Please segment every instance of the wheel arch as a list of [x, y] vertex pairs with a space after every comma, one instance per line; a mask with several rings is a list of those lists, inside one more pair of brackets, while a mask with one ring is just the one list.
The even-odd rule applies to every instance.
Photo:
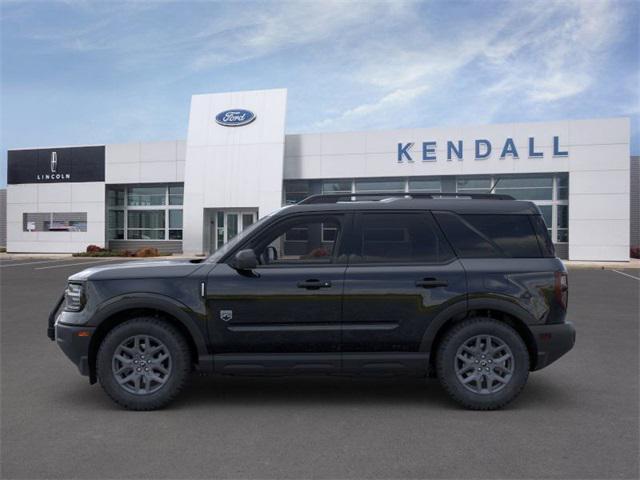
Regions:
[[150, 317], [162, 319], [175, 327], [184, 337], [188, 343], [194, 364], [199, 364], [208, 358], [208, 352], [205, 334], [196, 324], [194, 320], [186, 311], [188, 307], [170, 298], [153, 294], [145, 294], [141, 296], [117, 298], [113, 299], [94, 316], [97, 327], [92, 336], [89, 346], [88, 358], [90, 383], [96, 383], [96, 357], [101, 342], [112, 329], [128, 320], [138, 317]]
[[538, 353], [537, 345], [533, 334], [527, 324], [534, 324], [535, 320], [530, 314], [520, 307], [507, 300], [501, 299], [474, 299], [467, 301], [464, 310], [459, 303], [444, 310], [431, 322], [424, 335], [419, 350], [430, 352], [429, 359], [431, 369], [435, 366], [436, 352], [446, 332], [460, 322], [468, 318], [479, 317], [492, 318], [503, 322], [513, 327], [523, 340], [528, 350], [530, 361], [530, 370], [535, 369]]

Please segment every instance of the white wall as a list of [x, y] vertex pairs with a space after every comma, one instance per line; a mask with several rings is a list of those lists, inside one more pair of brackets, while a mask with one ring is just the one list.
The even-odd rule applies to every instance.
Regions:
[[[628, 118], [604, 119], [534, 123], [515, 123], [477, 126], [338, 133], [287, 135], [285, 145], [284, 178], [291, 179], [427, 176], [530, 173], [545, 172], [569, 172], [570, 184], [569, 223], [569, 258], [575, 260], [629, 260], [629, 181], [630, 155], [629, 150], [630, 128]], [[493, 147], [491, 155], [485, 160], [474, 160], [474, 143], [475, 139], [488, 139]], [[455, 141], [463, 140], [464, 160], [447, 161], [447, 140]], [[411, 152], [414, 162], [397, 162], [397, 145], [415, 142]], [[520, 158], [499, 157], [506, 138], [513, 138]], [[436, 161], [422, 161], [422, 142], [436, 141]], [[543, 158], [528, 158], [528, 137], [535, 137], [535, 150], [543, 153]], [[560, 138], [559, 150], [568, 151], [568, 157], [553, 157], [553, 139], [555, 135]]]
[[[191, 253], [201, 253], [208, 248], [204, 241], [204, 209], [248, 208], [257, 209], [260, 217], [279, 208], [282, 202], [283, 159], [284, 153], [284, 131], [287, 93], [285, 89], [265, 90], [192, 96], [186, 152], [184, 215], [184, 230], [183, 251]], [[226, 127], [215, 123], [215, 116], [222, 111], [235, 108], [249, 110], [256, 114], [256, 120], [247, 125], [239, 127]]]
[[[101, 182], [89, 182], [85, 183], [63, 183], [7, 185], [7, 252], [70, 253], [84, 251], [87, 245], [92, 244], [104, 247], [105, 241], [105, 185]], [[23, 232], [23, 213], [33, 213], [37, 212], [87, 212], [87, 232]]]
[[106, 145], [105, 172], [105, 180], [107, 184], [158, 183], [184, 182], [184, 170], [186, 150], [186, 141], [180, 140], [178, 141], [150, 142], [144, 143], [116, 144]]

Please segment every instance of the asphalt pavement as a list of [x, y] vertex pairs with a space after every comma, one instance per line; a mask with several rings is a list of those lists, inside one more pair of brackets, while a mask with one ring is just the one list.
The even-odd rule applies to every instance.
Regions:
[[91, 386], [46, 336], [46, 316], [63, 288], [67, 276], [88, 266], [116, 262], [112, 259], [0, 259], [1, 415], [1, 478], [366, 478], [639, 478], [639, 319], [640, 269], [571, 269], [570, 274], [570, 316], [577, 329], [576, 347], [552, 366], [532, 374], [521, 396], [503, 411], [474, 412], [461, 409], [448, 399], [436, 380], [339, 378], [262, 378], [194, 377], [175, 403], [165, 410], [153, 412], [126, 412], [111, 402], [98, 385]]

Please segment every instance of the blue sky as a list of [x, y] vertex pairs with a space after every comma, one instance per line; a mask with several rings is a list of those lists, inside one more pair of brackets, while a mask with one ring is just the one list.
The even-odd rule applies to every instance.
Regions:
[[186, 138], [190, 96], [195, 93], [288, 87], [287, 133], [457, 125], [617, 116], [632, 117], [632, 153], [640, 153], [639, 97], [640, 73], [640, 1], [529, 1], [413, 2], [409, 1], [187, 2], [153, 1], [126, 2], [77, 0], [38, 2], [1, 0], [1, 71], [0, 186], [6, 183], [6, 149], [22, 147], [162, 140]]

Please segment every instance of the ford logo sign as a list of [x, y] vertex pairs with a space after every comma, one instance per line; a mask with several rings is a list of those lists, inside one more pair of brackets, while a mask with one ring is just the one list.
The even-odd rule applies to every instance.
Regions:
[[233, 110], [227, 110], [220, 113], [216, 115], [215, 120], [219, 125], [230, 127], [234, 127], [246, 125], [250, 123], [255, 120], [256, 116], [253, 112], [247, 110], [241, 109], [235, 109]]

